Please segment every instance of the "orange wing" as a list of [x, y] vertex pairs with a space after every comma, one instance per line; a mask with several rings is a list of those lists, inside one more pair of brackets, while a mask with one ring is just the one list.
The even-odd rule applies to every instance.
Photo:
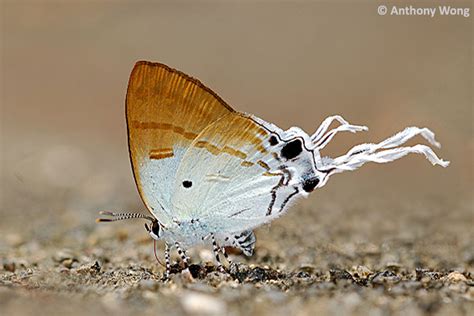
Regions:
[[234, 112], [232, 108], [228, 105], [216, 94], [197, 80], [181, 72], [162, 64], [143, 61], [138, 61], [135, 66], [130, 77], [126, 100], [126, 110], [128, 133], [129, 149], [135, 180], [142, 199], [149, 210], [154, 215], [163, 223], [170, 219], [170, 199], [174, 185], [176, 171], [184, 153], [191, 143], [204, 128], [226, 114]]

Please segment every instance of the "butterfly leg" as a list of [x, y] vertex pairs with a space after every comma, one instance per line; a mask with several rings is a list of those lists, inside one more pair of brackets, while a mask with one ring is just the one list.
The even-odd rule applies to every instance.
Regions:
[[[218, 246], [213, 233], [211, 233], [211, 238], [212, 242], [213, 250], [217, 264], [217, 267], [220, 272], [225, 272], [224, 268], [221, 262], [220, 263], [219, 251], [220, 249], [224, 249]], [[225, 253], [223, 254], [227, 257]]]
[[168, 244], [166, 242], [165, 244], [165, 257], [166, 273], [165, 271], [164, 279], [168, 279], [170, 275], [171, 270], [170, 257], [170, 249]]
[[230, 265], [232, 265], [233, 262], [232, 261], [229, 257], [227, 253], [226, 252], [225, 247], [221, 247], [220, 249], [226, 260], [229, 264]]
[[187, 269], [188, 267], [188, 258], [184, 250], [182, 249], [181, 248], [178, 242], [176, 242], [175, 245], [177, 249], [178, 253], [180, 256], [184, 264], [184, 268]]

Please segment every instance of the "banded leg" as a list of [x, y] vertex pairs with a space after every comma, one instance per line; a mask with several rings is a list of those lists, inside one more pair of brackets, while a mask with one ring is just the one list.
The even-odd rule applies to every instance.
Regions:
[[186, 270], [188, 267], [188, 259], [184, 250], [182, 249], [181, 248], [178, 242], [176, 242], [175, 245], [177, 248], [178, 253], [180, 256], [184, 264]]
[[165, 261], [166, 269], [164, 277], [166, 279], [168, 279], [170, 275], [171, 270], [170, 257], [170, 249], [167, 243], [165, 243]]
[[[225, 272], [219, 257], [219, 251], [220, 249], [216, 242], [215, 237], [213, 233], [211, 233], [211, 238], [213, 249], [213, 250], [217, 264], [218, 271]], [[224, 254], [225, 256], [227, 255], [225, 254]]]

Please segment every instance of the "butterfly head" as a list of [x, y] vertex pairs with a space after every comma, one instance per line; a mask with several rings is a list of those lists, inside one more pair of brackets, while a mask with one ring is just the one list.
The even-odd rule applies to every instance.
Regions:
[[101, 211], [99, 214], [107, 217], [99, 218], [95, 221], [100, 222], [111, 222], [130, 219], [136, 219], [138, 218], [145, 219], [151, 222], [149, 226], [146, 222], [145, 224], [145, 228], [150, 235], [154, 240], [158, 240], [162, 234], [162, 227], [158, 220], [152, 216], [146, 215], [139, 213], [117, 213], [109, 211]]
[[159, 240], [162, 234], [162, 228], [159, 222], [155, 219], [153, 219], [149, 226], [146, 222], [145, 224], [145, 228], [151, 237], [155, 240]]

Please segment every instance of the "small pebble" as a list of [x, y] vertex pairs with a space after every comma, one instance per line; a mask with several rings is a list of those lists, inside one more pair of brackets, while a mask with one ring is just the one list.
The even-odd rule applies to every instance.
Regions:
[[455, 271], [453, 272], [452, 272], [445, 277], [445, 281], [449, 283], [453, 283], [466, 282], [467, 280], [467, 278], [462, 274], [459, 272]]
[[19, 234], [9, 233], [11, 234], [5, 234], [7, 235], [3, 237], [7, 244], [12, 247], [17, 247], [23, 244], [25, 241], [21, 235]]
[[371, 281], [374, 285], [375, 284], [394, 283], [399, 282], [401, 278], [396, 274], [390, 270], [384, 270], [386, 271], [376, 273], [372, 278]]
[[374, 273], [367, 267], [358, 265], [360, 266], [353, 266], [351, 269], [350, 273], [351, 273], [353, 277], [360, 279], [365, 279], [369, 277], [369, 276]]
[[91, 265], [92, 264], [86, 264], [81, 266], [76, 269], [76, 272], [80, 274], [89, 274], [94, 275], [100, 272], [101, 268], [100, 263], [97, 261], [95, 261], [95, 263]]
[[68, 258], [64, 260], [63, 259], [62, 264], [63, 266], [69, 269], [71, 269], [75, 260], [71, 258]]
[[185, 311], [190, 314], [218, 315], [222, 315], [226, 313], [226, 306], [225, 302], [217, 298], [207, 294], [195, 293], [191, 292], [186, 294], [182, 296], [181, 301], [182, 306]]
[[57, 251], [53, 257], [53, 258], [56, 262], [60, 262], [60, 263], [67, 259], [73, 259], [77, 260], [77, 259], [71, 251], [67, 249], [65, 249]]
[[15, 262], [11, 261], [6, 261], [8, 262], [4, 262], [3, 265], [4, 270], [8, 271], [9, 272], [15, 272], [16, 268], [16, 266]]
[[190, 268], [187, 268], [181, 271], [181, 278], [185, 281], [190, 283], [195, 281], [193, 280], [195, 280], [189, 269]]

